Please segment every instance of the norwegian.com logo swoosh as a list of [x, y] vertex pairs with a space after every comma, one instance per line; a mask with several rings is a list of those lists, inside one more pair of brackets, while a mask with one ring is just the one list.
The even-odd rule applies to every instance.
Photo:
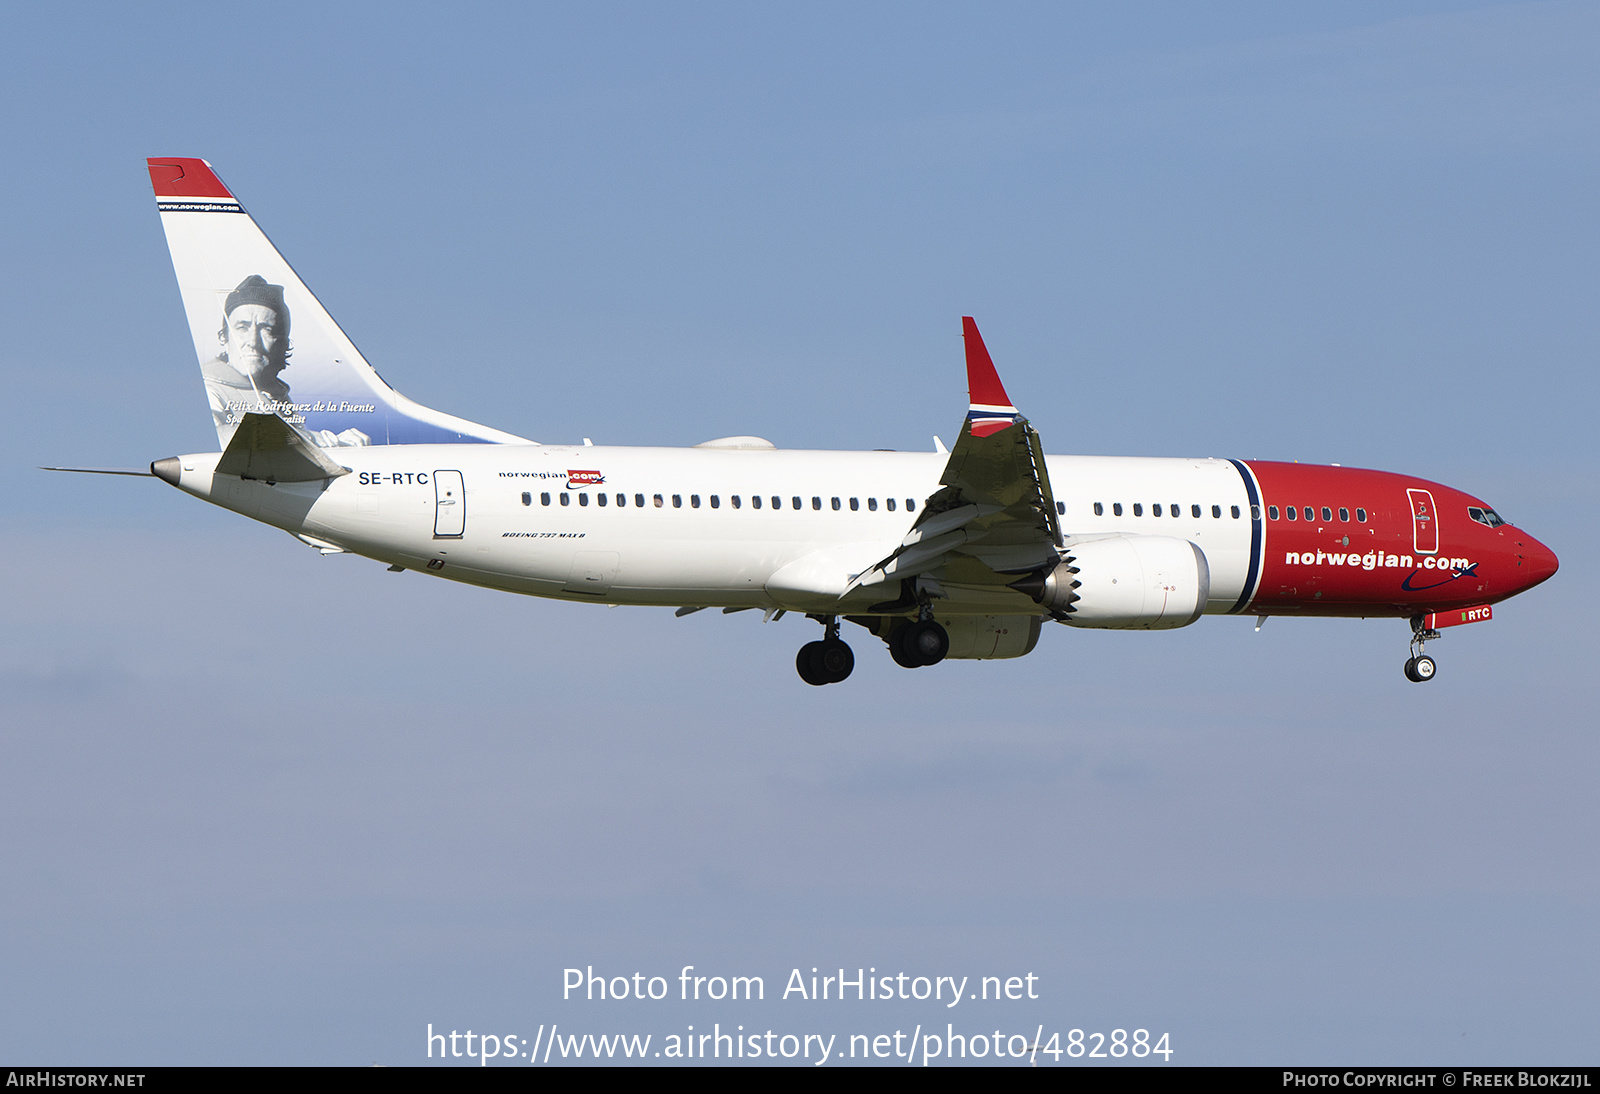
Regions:
[[1404, 591], [1423, 591], [1441, 586], [1467, 576], [1476, 576], [1476, 571], [1478, 564], [1474, 562], [1460, 568], [1452, 568], [1448, 575], [1439, 580], [1426, 585], [1417, 585], [1413, 583], [1414, 579], [1423, 574], [1423, 569], [1415, 570], [1404, 579], [1401, 586]]

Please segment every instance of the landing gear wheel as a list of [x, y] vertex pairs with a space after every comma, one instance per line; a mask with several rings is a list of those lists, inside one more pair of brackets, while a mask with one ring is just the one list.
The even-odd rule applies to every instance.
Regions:
[[805, 683], [815, 686], [822, 686], [829, 682], [821, 670], [819, 654], [824, 643], [819, 640], [803, 645], [796, 655], [796, 666], [798, 673]]
[[798, 673], [805, 682], [814, 686], [842, 682], [852, 673], [854, 665], [853, 652], [847, 644], [837, 639], [826, 639], [805, 644], [797, 654], [796, 665]]
[[838, 683], [849, 677], [854, 668], [854, 659], [853, 652], [848, 644], [836, 638], [830, 638], [816, 645], [820, 647], [813, 656], [814, 662], [826, 683]]
[[915, 654], [908, 649], [905, 643], [905, 639], [912, 626], [908, 625], [892, 632], [889, 641], [889, 647], [892, 659], [898, 665], [907, 669], [921, 667], [922, 663], [916, 659]]
[[1439, 630], [1425, 627], [1426, 617], [1422, 615], [1416, 615], [1411, 618], [1412, 637], [1410, 647], [1411, 656], [1405, 664], [1404, 673], [1408, 680], [1419, 683], [1431, 681], [1436, 674], [1437, 668], [1435, 661], [1424, 653], [1426, 643], [1438, 639], [1440, 635]]
[[947, 631], [937, 622], [930, 619], [911, 623], [901, 631], [900, 648], [906, 659], [920, 666], [931, 666], [943, 660], [948, 652], [950, 643]]

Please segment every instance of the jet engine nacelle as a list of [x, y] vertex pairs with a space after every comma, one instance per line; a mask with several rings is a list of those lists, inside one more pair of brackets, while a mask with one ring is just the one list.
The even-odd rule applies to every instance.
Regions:
[[1072, 544], [1063, 551], [1061, 563], [1047, 575], [1032, 575], [1012, 586], [1030, 595], [1062, 621], [1077, 627], [1116, 629], [1169, 629], [1189, 625], [1200, 617], [1209, 597], [1209, 567], [1203, 551], [1190, 541], [1172, 537], [1135, 535], [1111, 537]]
[[1032, 651], [1040, 637], [1042, 619], [1038, 616], [941, 616], [937, 619], [946, 629], [950, 642], [947, 659], [1003, 659], [1023, 656]]

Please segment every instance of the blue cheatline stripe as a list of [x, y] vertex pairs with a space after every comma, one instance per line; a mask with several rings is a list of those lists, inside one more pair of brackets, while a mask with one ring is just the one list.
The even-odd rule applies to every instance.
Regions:
[[1247, 577], [1239, 599], [1227, 614], [1236, 614], [1242, 612], [1253, 598], [1261, 568], [1263, 528], [1262, 521], [1255, 518], [1254, 514], [1260, 510], [1260, 499], [1253, 475], [1242, 461], [1229, 459], [1240, 474], [1246, 489], [1249, 503], [1252, 508], [1246, 515], [1251, 517], [1251, 551]]

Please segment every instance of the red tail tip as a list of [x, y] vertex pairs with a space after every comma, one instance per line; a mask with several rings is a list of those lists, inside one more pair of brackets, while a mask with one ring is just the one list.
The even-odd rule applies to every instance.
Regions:
[[231, 194], [204, 160], [192, 158], [151, 158], [146, 161], [155, 194], [158, 198], [232, 198]]

